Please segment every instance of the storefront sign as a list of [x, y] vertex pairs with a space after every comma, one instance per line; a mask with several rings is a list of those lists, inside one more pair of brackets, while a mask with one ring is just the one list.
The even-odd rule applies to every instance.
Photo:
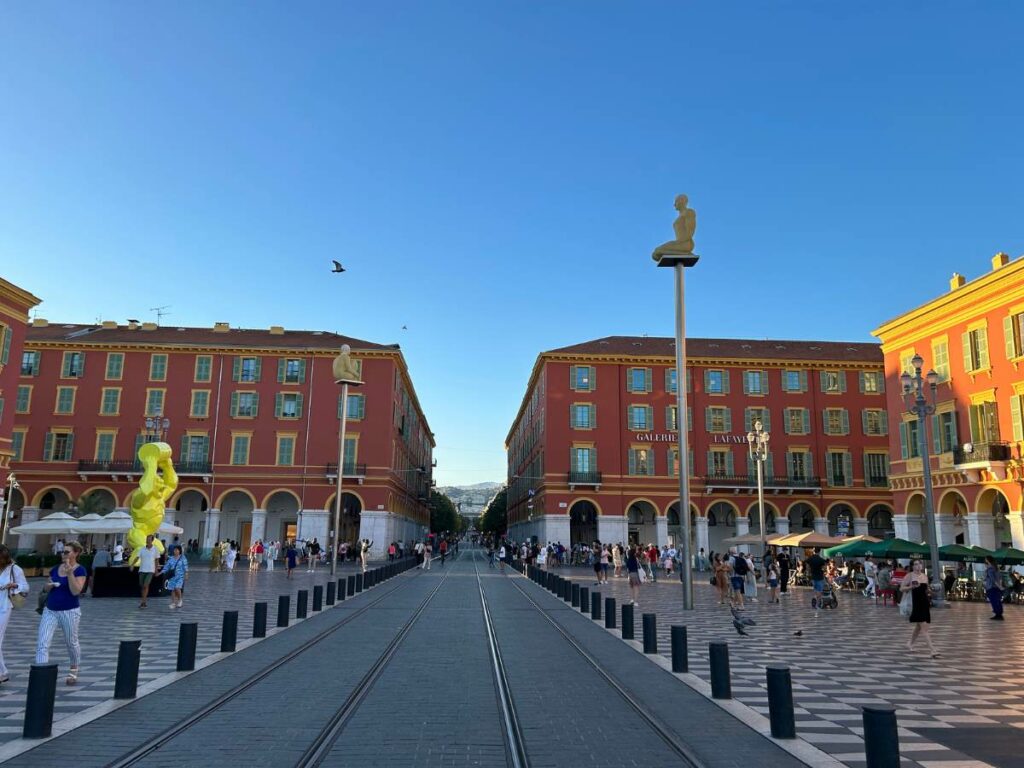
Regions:
[[725, 444], [745, 444], [747, 440], [745, 435], [732, 435], [714, 434], [711, 441], [712, 443]]
[[639, 442], [657, 442], [674, 443], [678, 442], [678, 435], [675, 433], [658, 433], [649, 432], [645, 433], [639, 433], [633, 438]]

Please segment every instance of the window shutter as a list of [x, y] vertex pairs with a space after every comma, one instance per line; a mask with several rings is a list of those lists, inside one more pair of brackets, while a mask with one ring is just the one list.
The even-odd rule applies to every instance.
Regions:
[[692, 431], [693, 427], [693, 412], [692, 407], [688, 406], [686, 416], [687, 427], [687, 431]]
[[299, 361], [299, 382], [300, 384], [305, 382], [306, 368], [306, 362], [304, 359]]
[[771, 418], [770, 411], [767, 407], [762, 410], [762, 417], [763, 429], [768, 432], [771, 432]]
[[868, 410], [862, 408], [862, 432], [865, 436], [869, 434], [868, 425]]
[[2, 350], [0, 350], [0, 364], [8, 364], [9, 360], [12, 337], [13, 334], [11, 328], [4, 326], [0, 326], [0, 331], [3, 335], [3, 339]]
[[146, 441], [144, 435], [140, 434], [136, 436], [134, 452], [132, 457], [135, 464], [138, 465], [139, 460], [138, 457], [139, 451]]
[[628, 472], [631, 476], [636, 474], [636, 453], [635, 449], [629, 449], [628, 458]]
[[761, 393], [765, 395], [769, 394], [769, 378], [768, 371], [762, 371], [761, 379], [761, 383], [762, 387]]
[[750, 394], [750, 374], [747, 370], [742, 373], [743, 385], [743, 393], [746, 395]]
[[49, 461], [53, 460], [52, 454], [53, 438], [53, 432], [47, 432], [45, 436], [43, 458], [44, 461]]
[[652, 382], [652, 371], [649, 367], [644, 369], [645, 387], [645, 392], [652, 392], [653, 387]]
[[576, 373], [577, 365], [570, 365], [569, 369], [570, 381], [570, 389], [575, 391], [576, 387]]
[[[592, 405], [588, 405], [589, 417], [589, 426], [592, 428], [596, 428], [596, 406]], [[360, 400], [361, 406], [360, 410], [363, 411], [365, 401], [361, 398]]]
[[32, 367], [32, 376], [38, 376], [40, 368], [41, 354], [40, 352], [33, 352]]
[[979, 363], [979, 369], [987, 369], [989, 366], [989, 358], [987, 340], [987, 329], [981, 328], [976, 331], [978, 341]]
[[853, 486], [854, 482], [852, 454], [848, 451], [843, 453], [844, 471], [845, 486]]
[[261, 378], [262, 358], [260, 357], [255, 357], [254, 376], [254, 381], [259, 382]]
[[879, 372], [876, 374], [877, 378], [878, 392], [881, 393], [885, 393], [885, 377], [884, 372]]
[[827, 435], [831, 434], [830, 429], [829, 419], [828, 412], [828, 408], [822, 410], [823, 426], [823, 433]]
[[284, 383], [286, 370], [286, 361], [283, 357], [278, 360], [277, 375], [277, 383]]
[[71, 355], [70, 353], [64, 353], [62, 361], [62, 368], [61, 377], [68, 377], [70, 369]]
[[709, 432], [712, 430], [712, 412], [711, 407], [705, 407], [705, 430]]
[[744, 408], [744, 432], [750, 432], [752, 428], [752, 415], [751, 408]]
[[784, 423], [783, 425], [785, 434], [791, 434], [790, 425], [791, 416], [790, 415], [791, 409], [787, 408], [783, 410], [784, 419]]
[[839, 393], [845, 393], [847, 390], [847, 372], [843, 370], [838, 370], [837, 374], [839, 389]]
[[887, 436], [888, 434], [888, 420], [886, 411], [882, 410], [879, 415], [881, 434]]
[[274, 414], [275, 418], [281, 418], [283, 411], [283, 393], [275, 393], [275, 403]]
[[1024, 426], [1022, 426], [1021, 413], [1021, 398], [1017, 395], [1012, 395], [1010, 401], [1010, 406], [1012, 427], [1013, 439], [1016, 441], [1024, 440]]
[[253, 393], [252, 398], [252, 417], [258, 417], [259, 393]]
[[79, 365], [77, 375], [80, 378], [84, 377], [84, 371], [86, 359], [86, 354], [84, 351], [79, 353]]
[[588, 366], [588, 372], [589, 386], [588, 391], [592, 391], [596, 390], [596, 377], [597, 371], [596, 366]]
[[296, 393], [296, 418], [302, 418], [303, 410], [303, 395], [300, 393]]
[[722, 373], [723, 393], [728, 394], [730, 393], [730, 369], [723, 369]]
[[866, 486], [870, 485], [871, 479], [869, 459], [870, 454], [864, 452], [862, 458], [863, 470], [865, 482]]
[[233, 358], [232, 377], [232, 381], [237, 383], [240, 379], [241, 365], [241, 359], [238, 355]]
[[932, 452], [935, 454], [939, 454], [942, 452], [941, 447], [941, 437], [940, 420], [938, 415], [932, 415], [930, 419], [932, 428]]
[[847, 435], [850, 433], [849, 416], [848, 410], [844, 408], [841, 411], [841, 418], [842, 434]]
[[731, 408], [727, 407], [724, 410], [724, 429], [726, 433], [731, 433], [732, 429]]
[[711, 391], [710, 383], [711, 373], [707, 368], [704, 372], [704, 390], [706, 394]]
[[827, 391], [827, 374], [824, 370], [819, 372], [820, 384], [820, 391], [824, 393]]
[[1005, 351], [1006, 360], [1011, 360], [1017, 356], [1017, 345], [1014, 338], [1013, 325], [1013, 317], [1008, 315], [1003, 318], [1003, 327]]
[[734, 460], [731, 448], [726, 454], [726, 474], [730, 476], [735, 476]]
[[774, 477], [773, 457], [770, 450], [766, 455], [764, 467], [764, 475], [765, 481], [767, 481]]
[[974, 370], [972, 360], [970, 340], [970, 336], [969, 332], [962, 333], [962, 346], [964, 366], [964, 370], [967, 372]]
[[908, 434], [906, 422], [901, 422], [899, 425], [901, 459], [905, 460], [908, 459], [909, 454], [908, 447]]
[[179, 455], [179, 461], [186, 462], [189, 460], [189, 436], [185, 433], [181, 439], [181, 447]]
[[230, 417], [238, 417], [239, 393], [235, 392], [231, 394]]
[[792, 452], [787, 451], [785, 455], [786, 459], [786, 473], [787, 477], [791, 479], [795, 477], [794, 464], [794, 458]]
[[865, 372], [859, 370], [858, 375], [858, 388], [860, 393], [863, 394], [865, 393]]
[[807, 407], [802, 409], [803, 434], [809, 434], [811, 430], [810, 421], [810, 411]]
[[714, 460], [713, 456], [714, 452], [710, 450], [706, 451], [706, 471], [707, 475], [712, 475], [714, 472]]
[[647, 475], [652, 476], [656, 476], [656, 469], [655, 465], [656, 457], [656, 453], [652, 448], [648, 453]]

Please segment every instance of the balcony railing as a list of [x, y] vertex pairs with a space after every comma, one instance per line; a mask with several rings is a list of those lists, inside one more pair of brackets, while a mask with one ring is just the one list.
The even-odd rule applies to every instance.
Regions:
[[[366, 473], [366, 463], [354, 463], [346, 462], [343, 466], [343, 477], [365, 477]], [[327, 464], [325, 470], [325, 474], [330, 477], [337, 477], [338, 469], [338, 464], [335, 463], [331, 464]]]
[[888, 476], [868, 476], [867, 481], [867, 486], [871, 487], [888, 488]]
[[973, 443], [971, 451], [966, 451], [963, 446], [954, 447], [954, 465], [988, 462], [997, 462], [1008, 461], [1011, 457], [1010, 447], [1008, 443], [1000, 442], [991, 442], [987, 443]]
[[568, 471], [568, 483], [572, 485], [600, 485], [602, 481], [602, 476], [601, 472], [593, 471], [589, 472], [573, 471]]
[[[79, 460], [78, 465], [78, 473], [142, 474], [142, 464], [137, 460], [119, 460], [109, 461]], [[180, 475], [205, 475], [211, 473], [211, 463], [207, 461], [174, 461], [175, 472]]]
[[[800, 477], [772, 476], [763, 478], [764, 488], [820, 488], [820, 477]], [[705, 475], [703, 479], [705, 486], [753, 488], [757, 488], [757, 477], [750, 475]]]

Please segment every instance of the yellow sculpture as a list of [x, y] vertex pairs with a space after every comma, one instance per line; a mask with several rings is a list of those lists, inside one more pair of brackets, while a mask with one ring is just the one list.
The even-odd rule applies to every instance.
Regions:
[[684, 193], [676, 197], [675, 207], [679, 214], [674, 223], [675, 240], [664, 243], [654, 251], [653, 258], [657, 262], [665, 255], [673, 255], [692, 254], [694, 247], [693, 235], [696, 229], [696, 212], [687, 207], [688, 199]]
[[355, 384], [357, 385], [362, 383], [357, 366], [350, 356], [350, 349], [349, 345], [345, 344], [340, 348], [340, 353], [333, 363], [333, 373], [335, 381], [339, 384], [344, 383]]
[[172, 496], [178, 485], [178, 479], [173, 466], [171, 446], [162, 442], [151, 442], [140, 446], [138, 457], [143, 467], [143, 473], [139, 483], [139, 489], [132, 494], [130, 501], [130, 514], [133, 522], [126, 538], [127, 543], [132, 550], [132, 554], [129, 565], [135, 565], [138, 561], [138, 551], [146, 545], [147, 535], [154, 535], [154, 545], [161, 554], [165, 550], [162, 543], [156, 535], [163, 521], [166, 501]]

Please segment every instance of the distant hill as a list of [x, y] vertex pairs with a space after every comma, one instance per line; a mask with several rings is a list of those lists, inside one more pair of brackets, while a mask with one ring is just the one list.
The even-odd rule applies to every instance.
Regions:
[[504, 484], [496, 482], [483, 482], [475, 484], [460, 486], [441, 486], [436, 490], [449, 496], [457, 506], [461, 505], [461, 514], [471, 516], [481, 514], [487, 504]]

